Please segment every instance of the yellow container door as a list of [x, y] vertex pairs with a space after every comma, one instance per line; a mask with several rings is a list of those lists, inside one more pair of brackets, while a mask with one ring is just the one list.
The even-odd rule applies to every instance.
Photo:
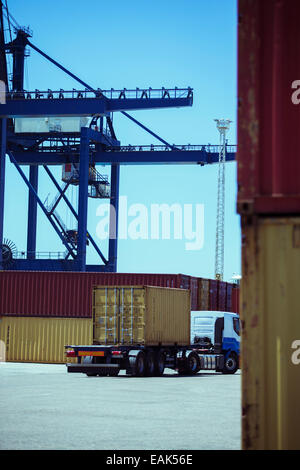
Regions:
[[110, 287], [96, 287], [94, 290], [93, 323], [93, 331], [94, 343], [103, 344], [122, 344], [126, 345], [135, 344], [144, 344], [144, 334], [145, 296], [144, 287]]

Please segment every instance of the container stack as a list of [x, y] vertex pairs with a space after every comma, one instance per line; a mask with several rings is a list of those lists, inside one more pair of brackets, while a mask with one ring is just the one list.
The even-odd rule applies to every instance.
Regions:
[[0, 274], [0, 340], [5, 344], [6, 354], [6, 360], [18, 362], [38, 362], [65, 363], [64, 344], [92, 344], [93, 339], [92, 324], [92, 294], [94, 286], [146, 286], [163, 287], [190, 290], [191, 310], [212, 310], [233, 311], [236, 307], [236, 303], [231, 302], [231, 297], [227, 293], [232, 290], [232, 284], [180, 274], [107, 273], [3, 271]]
[[300, 32], [298, 21], [300, 10], [300, 1], [289, 0], [261, 2], [261, 0], [240, 0], [239, 4], [238, 71], [238, 211], [241, 215], [242, 235], [242, 279], [241, 283], [242, 351], [242, 403], [243, 413], [242, 438], [244, 450], [284, 450], [300, 448], [299, 415], [300, 366], [295, 352], [300, 339], [299, 290], [300, 268], [300, 147], [299, 130], [300, 122], [299, 89], [299, 61], [294, 58], [299, 56]]

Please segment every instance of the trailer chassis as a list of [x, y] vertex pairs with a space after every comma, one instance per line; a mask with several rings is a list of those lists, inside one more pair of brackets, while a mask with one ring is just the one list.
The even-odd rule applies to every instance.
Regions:
[[219, 372], [224, 372], [224, 354], [215, 354], [212, 350], [199, 348], [199, 345], [190, 345], [182, 346], [178, 345], [164, 346], [124, 345], [96, 345], [82, 346], [66, 345], [66, 356], [69, 357], [77, 358], [77, 363], [67, 363], [67, 371], [70, 373], [84, 373], [89, 376], [117, 376], [120, 370], [126, 370], [126, 374], [139, 377], [146, 376], [162, 376], [165, 368], [176, 370], [180, 375], [195, 375], [201, 370], [215, 370]]

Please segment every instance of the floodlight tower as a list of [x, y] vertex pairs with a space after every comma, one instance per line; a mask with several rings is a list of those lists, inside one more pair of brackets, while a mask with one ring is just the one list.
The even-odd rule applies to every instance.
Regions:
[[215, 264], [215, 279], [219, 280], [223, 280], [224, 270], [224, 230], [225, 208], [225, 172], [226, 150], [226, 134], [229, 129], [231, 121], [228, 119], [215, 119], [220, 135], [220, 151], [219, 155], [218, 178], [217, 212], [216, 229], [216, 241]]

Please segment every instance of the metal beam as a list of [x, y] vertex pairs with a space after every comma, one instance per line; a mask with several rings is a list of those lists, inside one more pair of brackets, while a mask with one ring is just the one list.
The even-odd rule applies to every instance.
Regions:
[[2, 262], [2, 246], [3, 240], [4, 218], [4, 206], [5, 172], [6, 147], [6, 130], [7, 124], [6, 119], [0, 119], [0, 123], [1, 127], [0, 132], [0, 145], [1, 143], [0, 152], [0, 269], [3, 269]]
[[119, 208], [119, 188], [120, 170], [120, 166], [117, 164], [113, 164], [111, 167], [111, 191], [110, 210], [109, 233], [109, 264], [113, 272], [117, 272], [117, 254], [118, 232]]
[[77, 248], [77, 257], [80, 271], [85, 271], [86, 259], [87, 226], [88, 202], [88, 188], [89, 166], [89, 141], [86, 128], [82, 128], [81, 133], [80, 155], [79, 172], [79, 189], [78, 212], [78, 225]]
[[[189, 106], [193, 103], [191, 98], [176, 98], [164, 99], [160, 98], [138, 99], [130, 98], [105, 100], [103, 98], [93, 98], [37, 99], [15, 99], [9, 100], [4, 104], [0, 104], [0, 117], [8, 118], [27, 117], [61, 116], [64, 117], [85, 116], [100, 115], [106, 115], [106, 113], [127, 110], [139, 110], [165, 108], [176, 107]], [[129, 117], [137, 123], [138, 122], [131, 117]], [[145, 130], [147, 128], [142, 125]]]
[[[209, 164], [218, 162], [219, 156], [219, 152], [209, 152], [198, 150], [182, 150], [180, 151], [110, 151], [96, 152], [92, 153], [91, 161], [94, 163], [132, 165], [145, 165], [152, 164], [156, 165], [165, 164]], [[21, 165], [61, 165], [67, 163], [79, 163], [79, 154], [65, 154], [54, 152], [14, 152], [14, 156], [17, 162]], [[228, 152], [226, 155], [226, 161], [234, 161], [236, 158], [236, 152]]]
[[[29, 257], [35, 259], [36, 246], [37, 224], [37, 201], [33, 193], [29, 189], [28, 200], [28, 215], [27, 238], [27, 252]], [[29, 181], [34, 190], [38, 195], [38, 166], [30, 166], [29, 175]]]

